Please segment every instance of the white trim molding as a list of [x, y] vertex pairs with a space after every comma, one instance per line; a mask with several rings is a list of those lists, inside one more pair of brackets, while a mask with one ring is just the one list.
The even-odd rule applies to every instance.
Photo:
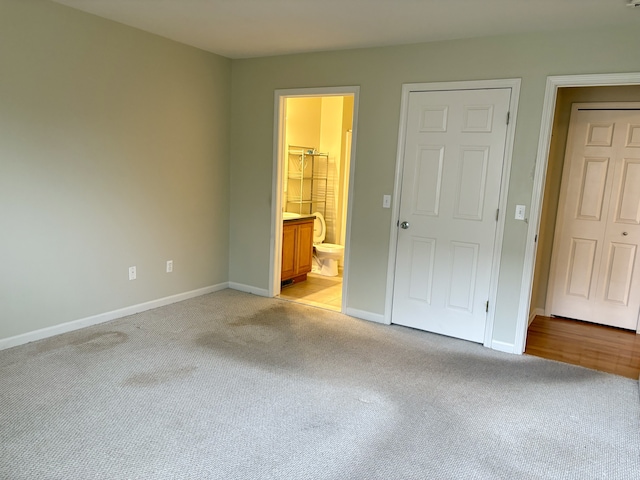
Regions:
[[266, 297], [270, 297], [268, 290], [244, 284], [233, 282], [228, 282], [228, 288], [239, 291], [256, 295]]
[[345, 310], [345, 314], [360, 319], [382, 324], [390, 324], [386, 320], [384, 315], [362, 310], [347, 307]]
[[498, 280], [506, 216], [510, 173], [512, 161], [521, 79], [517, 78], [489, 80], [403, 84], [398, 138], [392, 216], [390, 234], [384, 319], [384, 323], [390, 324], [392, 320], [393, 292], [395, 280], [396, 257], [398, 230], [397, 226], [399, 218], [402, 176], [404, 157], [404, 142], [410, 93], [420, 91], [469, 90], [492, 89], [511, 89], [509, 109], [510, 115], [505, 145], [500, 192], [498, 226], [497, 224], [489, 293], [489, 307], [484, 338], [484, 346], [503, 351], [501, 346], [493, 347], [497, 343], [492, 341]]
[[350, 255], [351, 223], [354, 196], [356, 149], [358, 124], [359, 95], [360, 86], [341, 86], [335, 87], [302, 88], [288, 89], [279, 89], [274, 91], [274, 117], [273, 150], [271, 229], [270, 246], [269, 285], [266, 296], [273, 297], [280, 294], [281, 261], [282, 247], [282, 207], [283, 173], [282, 160], [284, 156], [286, 146], [284, 145], [285, 135], [286, 100], [292, 98], [342, 96], [353, 96], [354, 102], [353, 107], [351, 153], [350, 157], [348, 194], [347, 199], [347, 211], [343, 266], [342, 295], [343, 303], [341, 312], [345, 312], [345, 301], [348, 297], [348, 290]]
[[511, 354], [516, 353], [514, 344], [495, 340], [493, 340], [490, 345], [491, 349], [502, 352]]
[[175, 303], [225, 289], [229, 287], [227, 282], [161, 298], [84, 318], [71, 321], [11, 337], [0, 339], [0, 350], [13, 347], [91, 326], [121, 318], [138, 313]]
[[627, 73], [552, 76], [547, 78], [536, 161], [528, 230], [525, 251], [514, 346], [515, 354], [524, 352], [530, 310], [530, 306], [537, 247], [537, 236], [539, 232], [543, 195], [546, 178], [548, 160], [558, 88], [563, 87], [580, 87], [630, 85], [640, 85], [640, 72]]

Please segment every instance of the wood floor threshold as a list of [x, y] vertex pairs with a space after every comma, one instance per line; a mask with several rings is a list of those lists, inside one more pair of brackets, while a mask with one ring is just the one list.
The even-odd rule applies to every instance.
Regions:
[[527, 354], [581, 366], [638, 380], [640, 376], [640, 336], [634, 332], [576, 320], [537, 316], [529, 327], [525, 352]]

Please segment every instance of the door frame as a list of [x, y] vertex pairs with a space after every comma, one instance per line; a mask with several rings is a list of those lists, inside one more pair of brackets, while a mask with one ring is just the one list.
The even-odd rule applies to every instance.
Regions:
[[[632, 101], [627, 102], [613, 101], [614, 102], [577, 102], [572, 104], [567, 136], [567, 143], [563, 159], [562, 180], [559, 196], [554, 233], [550, 266], [546, 291], [546, 298], [544, 310], [544, 316], [551, 316], [553, 300], [556, 293], [555, 288], [561, 276], [555, 274], [557, 268], [560, 260], [555, 252], [560, 248], [560, 241], [561, 235], [558, 229], [559, 221], [564, 220], [565, 215], [564, 210], [567, 199], [567, 186], [570, 178], [578, 173], [572, 172], [568, 175], [570, 164], [567, 164], [567, 152], [575, 145], [569, 143], [575, 136], [572, 131], [574, 124], [574, 113], [581, 108], [587, 108], [607, 110], [628, 109], [632, 104], [634, 109], [640, 110], [640, 102]], [[636, 320], [636, 332], [640, 328], [640, 324]]]
[[346, 232], [345, 240], [341, 312], [345, 313], [347, 306], [347, 299], [350, 256], [351, 226], [355, 178], [355, 168], [359, 94], [360, 86], [344, 86], [342, 87], [328, 87], [285, 89], [279, 89], [274, 91], [274, 126], [273, 149], [272, 200], [270, 248], [269, 286], [268, 297], [274, 297], [280, 294], [281, 287], [280, 282], [282, 254], [282, 216], [283, 160], [286, 149], [285, 142], [286, 125], [285, 118], [286, 110], [285, 105], [288, 98], [343, 96], [353, 95], [354, 101], [353, 106], [352, 137], [349, 167], [349, 179], [347, 205]]
[[521, 79], [517, 78], [489, 80], [445, 82], [417, 83], [403, 84], [398, 138], [394, 187], [392, 217], [391, 221], [386, 295], [385, 304], [384, 323], [391, 324], [392, 320], [393, 294], [395, 278], [398, 232], [397, 226], [399, 221], [402, 175], [404, 164], [404, 139], [406, 134], [409, 97], [411, 92], [462, 90], [511, 89], [511, 97], [509, 107], [510, 116], [507, 131], [502, 169], [502, 175], [500, 187], [499, 210], [494, 247], [489, 292], [489, 304], [483, 345], [498, 350], [504, 350], [499, 342], [492, 342], [498, 280], [503, 242], [509, 182], [513, 152]]
[[565, 87], [578, 87], [640, 85], [640, 72], [624, 73], [550, 76], [547, 77], [540, 132], [535, 167], [534, 178], [525, 251], [515, 336], [514, 353], [523, 353], [526, 345], [526, 338], [529, 322], [532, 290], [537, 250], [537, 240], [540, 224], [544, 189], [546, 177], [558, 88]]

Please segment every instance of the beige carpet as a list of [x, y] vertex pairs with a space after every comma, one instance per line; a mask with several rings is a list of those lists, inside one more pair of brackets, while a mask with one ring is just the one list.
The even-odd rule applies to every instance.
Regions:
[[400, 327], [373, 324], [318, 309], [227, 290], [69, 334], [0, 352], [0, 479], [406, 479], [637, 479], [640, 468], [640, 407], [637, 381], [540, 359], [493, 352], [478, 345]]

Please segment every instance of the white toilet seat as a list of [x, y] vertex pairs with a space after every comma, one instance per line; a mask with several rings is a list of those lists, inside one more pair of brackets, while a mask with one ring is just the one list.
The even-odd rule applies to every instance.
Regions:
[[326, 253], [334, 253], [338, 254], [338, 253], [342, 254], [344, 250], [344, 246], [335, 244], [326, 243], [316, 244], [315, 247], [317, 252]]
[[325, 240], [326, 230], [326, 225], [325, 220], [322, 214], [318, 212], [314, 212], [313, 215], [315, 216], [314, 225], [313, 241], [314, 245], [317, 244], [321, 244]]

